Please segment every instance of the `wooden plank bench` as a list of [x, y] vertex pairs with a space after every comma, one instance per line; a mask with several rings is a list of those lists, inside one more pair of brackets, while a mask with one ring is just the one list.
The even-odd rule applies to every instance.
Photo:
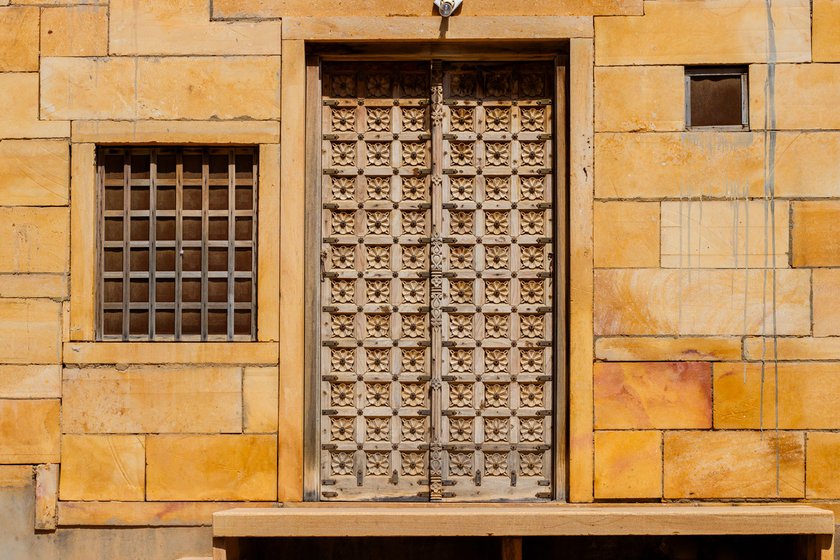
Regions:
[[517, 551], [521, 551], [521, 537], [538, 536], [589, 536], [744, 535], [797, 535], [803, 537], [809, 550], [807, 557], [816, 560], [833, 560], [834, 513], [830, 511], [804, 505], [706, 505], [684, 504], [625, 505], [517, 504], [345, 504], [304, 503], [300, 504], [283, 504], [276, 508], [227, 510], [213, 514], [214, 560], [238, 560], [239, 540], [249, 538], [334, 537], [509, 537], [504, 546], [505, 558], [518, 558]]

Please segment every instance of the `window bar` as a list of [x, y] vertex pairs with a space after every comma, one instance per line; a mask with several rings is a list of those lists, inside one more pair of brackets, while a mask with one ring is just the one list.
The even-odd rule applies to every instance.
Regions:
[[157, 186], [157, 161], [158, 149], [151, 149], [150, 156], [149, 197], [149, 255], [148, 310], [148, 330], [150, 339], [155, 341], [156, 331], [156, 321], [155, 317], [156, 305], [156, 211], [157, 194], [156, 192]]
[[231, 148], [228, 152], [228, 242], [227, 266], [228, 270], [227, 291], [227, 340], [234, 340], [234, 314], [235, 265], [235, 200], [236, 178], [236, 151]]
[[202, 150], [202, 233], [201, 237], [202, 241], [201, 250], [201, 315], [200, 319], [201, 327], [201, 340], [205, 342], [208, 338], [208, 314], [209, 282], [208, 278], [209, 262], [209, 154], [207, 149]]
[[176, 239], [175, 244], [175, 320], [174, 335], [176, 341], [180, 341], [182, 334], [182, 267], [183, 269], [182, 256], [183, 226], [182, 221], [183, 197], [183, 150], [175, 150], [176, 165], [175, 172], [176, 181], [175, 192], [176, 196], [175, 209], [175, 225], [176, 231], [175, 235]]
[[123, 226], [123, 295], [122, 308], [123, 312], [122, 319], [122, 339], [127, 341], [130, 331], [130, 237], [131, 213], [131, 169], [130, 154], [128, 150], [123, 152], [124, 164], [123, 193], [124, 197], [123, 204], [123, 211], [124, 215]]
[[103, 159], [100, 153], [96, 153], [96, 157], [98, 194], [96, 201], [98, 218], [97, 223], [99, 224], [97, 237], [97, 241], [99, 248], [97, 251], [97, 266], [96, 297], [97, 303], [95, 329], [95, 339], [100, 340], [104, 338], [104, 311], [105, 303], [104, 288], [105, 266], [104, 262], [105, 258], [105, 222], [104, 218], [105, 212], [105, 176]]
[[251, 325], [250, 336], [253, 340], [257, 340], [257, 288], [256, 284], [257, 280], [257, 218], [258, 186], [258, 150], [251, 150], [252, 166], [251, 182], [252, 198], [250, 217], [252, 236], [251, 235], [252, 257], [252, 261], [250, 277], [251, 289], [251, 304], [250, 313]]

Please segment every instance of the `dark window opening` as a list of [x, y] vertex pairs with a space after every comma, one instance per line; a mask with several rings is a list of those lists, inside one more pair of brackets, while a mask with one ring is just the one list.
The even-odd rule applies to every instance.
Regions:
[[739, 67], [688, 67], [686, 71], [686, 123], [688, 128], [717, 127], [727, 127], [748, 128], [747, 68]]

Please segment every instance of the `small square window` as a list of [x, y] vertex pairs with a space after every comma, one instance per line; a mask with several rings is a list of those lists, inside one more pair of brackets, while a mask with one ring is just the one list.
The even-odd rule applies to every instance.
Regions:
[[718, 127], [744, 129], [748, 129], [747, 69], [743, 67], [687, 67], [685, 71], [686, 81], [686, 123], [688, 128], [699, 128]]

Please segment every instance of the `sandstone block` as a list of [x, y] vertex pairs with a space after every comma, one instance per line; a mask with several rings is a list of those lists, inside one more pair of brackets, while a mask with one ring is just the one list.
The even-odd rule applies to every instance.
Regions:
[[[69, 146], [66, 140], [5, 140], [0, 142], [0, 204], [11, 206], [58, 206], [67, 204], [69, 197]], [[0, 73], [0, 87], [2, 87], [3, 75]]]
[[[5, 111], [4, 116], [0, 123], [0, 139], [7, 138], [49, 138], [68, 137], [70, 133], [70, 123], [59, 121], [39, 121], [39, 82], [38, 75], [34, 73], [0, 73], [0, 106], [15, 109]], [[22, 169], [18, 171], [32, 173], [32, 170]]]
[[60, 398], [61, 367], [57, 365], [0, 365], [0, 398], [19, 399]]
[[840, 186], [840, 132], [777, 132], [775, 167], [775, 197], [780, 198], [788, 197], [807, 198], [828, 198], [837, 197]]
[[834, 269], [814, 269], [813, 274], [813, 327], [814, 335], [819, 337], [826, 336], [840, 335], [840, 270]]
[[660, 498], [662, 493], [662, 434], [658, 431], [599, 431], [594, 434], [595, 456], [595, 499], [625, 499]]
[[806, 0], [785, 0], [772, 3], [772, 11], [768, 15], [765, 3], [748, 0], [724, 0], [688, 2], [680, 0], [660, 0], [646, 3], [644, 17], [624, 17], [596, 18], [595, 47], [597, 65], [662, 64], [739, 64], [766, 61], [770, 50], [770, 36], [767, 17], [772, 16], [775, 26], [773, 35], [776, 61], [781, 62], [808, 62], [811, 56], [810, 31], [810, 2]]
[[34, 528], [37, 530], [55, 530], [57, 525], [57, 509], [59, 466], [58, 464], [42, 464], [35, 467], [35, 517]]
[[699, 362], [633, 362], [629, 363], [596, 363], [594, 369], [594, 413], [596, 429], [665, 429], [710, 428], [712, 420], [711, 364]]
[[685, 128], [685, 101], [684, 68], [680, 66], [595, 67], [595, 132], [650, 131], [679, 131]]
[[280, 118], [280, 57], [239, 57], [99, 58], [72, 58], [48, 57], [43, 59], [41, 75], [41, 109], [44, 116], [54, 119], [105, 120], [138, 119], [169, 120], [175, 119], [212, 120], [263, 120]]
[[59, 459], [59, 422], [60, 400], [0, 400], [0, 464], [18, 464], [57, 463]]
[[10, 6], [0, 11], [0, 72], [26, 72], [37, 71], [39, 66], [39, 9], [35, 7]]
[[0, 298], [63, 298], [67, 296], [67, 276], [63, 274], [0, 274]]
[[145, 437], [136, 435], [64, 435], [62, 439], [62, 463], [59, 492], [62, 500], [127, 501], [143, 501], [145, 491]]
[[840, 62], [840, 37], [837, 32], [840, 27], [840, 0], [814, 0], [812, 13], [813, 21], [812, 26], [813, 62]]
[[[840, 412], [836, 405], [836, 396], [840, 390], [840, 363], [830, 362], [781, 363], [777, 365], [772, 362], [772, 346], [768, 344], [767, 351], [768, 363], [744, 363], [714, 364], [714, 385], [715, 399], [714, 422], [715, 428], [734, 429], [774, 429], [776, 421], [776, 402], [778, 397], [778, 425], [780, 429], [840, 429]], [[778, 392], [775, 379], [778, 374]], [[763, 420], [760, 414], [763, 402]], [[764, 380], [762, 389], [762, 371]]]
[[264, 433], [277, 432], [278, 420], [278, 368], [245, 368], [243, 374], [243, 413], [244, 433]]
[[0, 363], [11, 364], [47, 364], [59, 362], [61, 350], [61, 304], [54, 301], [41, 299], [0, 299]]
[[[788, 267], [789, 214], [789, 204], [785, 201], [775, 201], [773, 210], [765, 201], [668, 201], [662, 202], [662, 227], [661, 236], [663, 268], [744, 268]], [[772, 251], [775, 246], [775, 261]]]
[[775, 337], [769, 336], [765, 337], [749, 337], [744, 339], [744, 359], [751, 361], [765, 361], [772, 360], [787, 361], [840, 360], [840, 337]]
[[41, 16], [41, 56], [106, 56], [108, 52], [108, 6], [79, 5], [44, 9]]
[[[682, 432], [666, 432], [664, 438], [664, 498], [671, 499], [804, 498], [804, 433], [787, 433], [730, 431], [710, 432], [686, 431]], [[777, 481], [777, 452], [779, 460], [779, 476]]]
[[[661, 270], [657, 269], [615, 270], [595, 270], [594, 289], [596, 294], [594, 315], [595, 335], [675, 335], [692, 336], [761, 334], [769, 329], [774, 317], [772, 305], [772, 273], [768, 271], [766, 287], [763, 270]], [[776, 271], [776, 300], [775, 317], [778, 335], [806, 335], [810, 333], [810, 271], [783, 269]]]
[[741, 358], [741, 339], [734, 337], [600, 337], [595, 342], [595, 359], [610, 361], [705, 361], [736, 360]]
[[185, 435], [181, 436], [147, 436], [147, 499], [151, 501], [174, 500], [207, 501], [220, 500], [275, 500], [277, 493], [277, 435]]
[[63, 381], [63, 429], [65, 433], [240, 433], [242, 428], [242, 388], [241, 369], [232, 367], [149, 368], [133, 367], [124, 371], [108, 368], [98, 369], [65, 369]]
[[0, 272], [66, 272], [68, 264], [68, 225], [69, 217], [67, 208], [0, 208]]
[[269, 343], [237, 342], [206, 342], [200, 343], [178, 342], [157, 342], [153, 345], [154, 351], [150, 351], [150, 344], [141, 342], [129, 342], [125, 343], [111, 342], [104, 344], [95, 342], [91, 343], [73, 342], [64, 346], [63, 359], [66, 364], [116, 364], [120, 363], [139, 364], [215, 364], [276, 365], [278, 361], [278, 345]]
[[595, 198], [656, 198], [743, 197], [746, 191], [752, 196], [762, 196], [764, 176], [763, 156], [764, 146], [763, 136], [749, 132], [686, 132], [682, 133], [601, 133], [595, 134]]
[[658, 267], [660, 256], [660, 205], [656, 202], [636, 202], [614, 201], [612, 202], [596, 202], [594, 206], [594, 258], [596, 267], [613, 268]]
[[840, 266], [840, 201], [805, 201], [793, 203], [792, 220], [792, 263], [794, 267]]
[[59, 505], [59, 524], [68, 526], [151, 527], [182, 526], [212, 526], [212, 513], [235, 508], [258, 508], [273, 507], [277, 504], [270, 502], [97, 502], [61, 501]]
[[840, 433], [828, 433], [814, 432], [807, 435], [806, 477], [807, 483], [805, 496], [809, 499], [835, 499], [840, 497], [840, 478], [837, 474], [840, 469]]
[[[776, 68], [772, 91], [775, 98], [775, 128], [782, 130], [808, 129], [815, 130], [840, 128], [840, 109], [836, 102], [836, 84], [840, 78], [840, 68], [835, 64], [814, 64], [779, 64]], [[750, 115], [751, 127], [755, 130], [765, 128], [765, 112], [769, 110], [764, 92], [768, 74], [767, 66], [759, 65], [751, 68], [749, 77], [750, 87]], [[770, 119], [774, 115], [767, 115]]]
[[29, 465], [0, 465], [0, 488], [23, 487], [31, 485], [33, 481], [33, 468]]
[[72, 126], [72, 142], [107, 143], [132, 143], [215, 144], [235, 143], [250, 144], [275, 144], [279, 142], [280, 128], [278, 121], [96, 121], [73, 121]]

